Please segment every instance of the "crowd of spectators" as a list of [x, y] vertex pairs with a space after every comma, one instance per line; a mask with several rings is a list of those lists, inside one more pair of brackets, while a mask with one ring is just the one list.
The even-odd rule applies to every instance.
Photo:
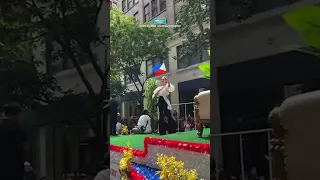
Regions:
[[[181, 132], [192, 130], [195, 128], [195, 124], [194, 119], [191, 115], [188, 115], [187, 118], [181, 116], [174, 110], [172, 115], [174, 120], [175, 120], [177, 128], [178, 131]], [[120, 117], [118, 118], [118, 122], [122, 124], [120, 125], [124, 125], [127, 126], [129, 132], [137, 125], [139, 118], [138, 116], [130, 116], [129, 118], [125, 117]], [[157, 132], [157, 129], [154, 129], [154, 132]]]

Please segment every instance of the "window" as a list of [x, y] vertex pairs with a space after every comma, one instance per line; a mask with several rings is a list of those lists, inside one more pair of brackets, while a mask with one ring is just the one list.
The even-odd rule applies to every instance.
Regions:
[[125, 84], [129, 84], [133, 83], [132, 79], [130, 79], [132, 78], [127, 75], [125, 75]]
[[191, 59], [184, 59], [186, 60], [179, 59], [180, 57], [179, 58], [182, 48], [182, 46], [181, 45], [176, 47], [177, 53], [177, 63], [178, 69], [180, 69], [188, 67], [192, 65], [207, 61], [211, 60], [210, 59], [209, 55], [208, 54], [207, 50], [205, 50], [200, 54], [202, 55], [196, 54], [195, 53], [194, 57], [189, 58]]
[[122, 0], [122, 11], [125, 12], [127, 11], [127, 0]]
[[151, 17], [150, 18], [150, 13], [149, 4], [147, 4], [144, 9], [144, 22], [145, 22], [149, 21]]
[[138, 3], [140, 1], [138, 0], [133, 0], [133, 3], [134, 5]]
[[152, 0], [151, 2], [152, 16], [153, 17], [157, 15], [158, 13], [157, 0]]
[[133, 0], [128, 0], [128, 9], [132, 8], [133, 6]]
[[134, 15], [135, 21], [138, 22], [139, 22], [139, 12], [136, 12]]
[[153, 60], [149, 60], [145, 63], [147, 63], [147, 67], [146, 72], [147, 77], [153, 76], [153, 74], [152, 70], [154, 66], [159, 64], [164, 63], [166, 67], [167, 72], [169, 72], [169, 60], [167, 59], [163, 60], [159, 59], [155, 59]]
[[160, 0], [160, 12], [166, 9], [166, 0]]

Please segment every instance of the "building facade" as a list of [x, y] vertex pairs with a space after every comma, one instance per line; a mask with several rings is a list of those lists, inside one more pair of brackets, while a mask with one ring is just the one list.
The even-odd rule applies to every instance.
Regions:
[[[287, 47], [294, 44], [302, 44], [303, 42], [296, 32], [285, 23], [281, 15], [304, 5], [309, 5], [316, 4], [318, 0], [295, 0], [291, 1], [283, 0], [272, 0], [272, 3], [261, 1], [253, 3], [255, 10], [251, 18], [240, 23], [235, 21], [234, 15], [242, 11], [241, 7], [243, 4], [226, 0], [212, 1], [214, 18], [211, 21], [212, 36], [211, 45], [211, 51], [212, 67], [214, 68], [212, 78], [218, 78], [218, 71], [224, 69], [228, 66], [283, 53], [291, 51]], [[203, 56], [205, 58], [196, 60], [186, 68], [182, 68], [178, 61], [173, 58], [178, 54], [179, 47], [182, 43], [179, 37], [174, 35], [168, 42], [168, 46], [170, 50], [168, 62], [165, 62], [169, 70], [167, 75], [172, 83], [176, 86], [176, 91], [171, 94], [171, 100], [173, 104], [191, 101], [196, 89], [209, 85], [198, 78], [202, 75], [197, 66], [210, 58]], [[156, 0], [123, 0], [118, 2], [119, 8], [128, 16], [134, 16], [138, 22], [142, 23], [150, 21], [156, 17], [162, 17], [167, 18], [167, 24], [174, 24], [178, 15], [181, 4], [174, 1]], [[123, 116], [130, 116], [135, 111], [126, 103], [122, 103], [122, 112]], [[149, 74], [153, 65], [159, 63], [150, 61], [143, 64], [141, 69], [145, 74]], [[135, 87], [132, 83], [127, 82], [128, 89], [135, 91]], [[210, 87], [216, 88], [224, 86], [216, 84]], [[211, 89], [211, 91], [218, 93], [218, 89]], [[194, 89], [187, 91], [191, 85]], [[189, 94], [193, 95], [185, 96], [182, 94]], [[197, 83], [199, 87], [193, 86]], [[219, 97], [215, 99], [219, 102]], [[214, 82], [219, 83], [218, 79]]]
[[[204, 52], [202, 58], [196, 57], [192, 59], [190, 64], [184, 64], [180, 61], [174, 59], [179, 52], [179, 48], [182, 44], [181, 38], [174, 32], [173, 35], [168, 42], [168, 46], [170, 50], [168, 55], [168, 59], [162, 61], [156, 60], [150, 60], [142, 64], [141, 71], [148, 77], [152, 72], [153, 66], [160, 63], [165, 63], [168, 72], [165, 75], [169, 77], [170, 81], [176, 88], [175, 92], [172, 93], [170, 97], [174, 109], [181, 110], [180, 114], [186, 114], [184, 111], [185, 107], [179, 107], [178, 104], [181, 103], [193, 102], [193, 98], [200, 88], [209, 88], [210, 84], [209, 80], [201, 79], [202, 73], [198, 68], [201, 63], [209, 61], [209, 57], [207, 52]], [[180, 2], [161, 0], [123, 0], [122, 2], [118, 1], [119, 8], [128, 16], [134, 16], [137, 22], [144, 23], [151, 21], [155, 18], [166, 18], [168, 25], [174, 25], [181, 6]], [[139, 115], [140, 112], [137, 112], [135, 106], [128, 102], [122, 102], [121, 112], [122, 116], [126, 117], [134, 115]], [[136, 88], [132, 82], [128, 81], [126, 83], [129, 90], [136, 91]], [[190, 110], [189, 110], [192, 114], [191, 105], [188, 105]]]
[[[90, 158], [89, 156], [90, 149], [88, 145], [90, 138], [95, 136], [92, 130], [88, 127], [80, 127], [73, 128], [65, 126], [46, 125], [39, 127], [37, 132], [34, 149], [36, 159], [34, 161], [34, 167], [39, 177], [45, 177], [59, 180], [65, 179], [61, 176], [65, 174], [77, 172], [84, 172], [88, 171], [87, 164]], [[85, 93], [87, 90], [71, 60], [66, 58], [67, 59], [60, 59], [50, 64], [44, 64], [38, 68], [39, 70], [46, 73], [54, 73], [58, 84], [65, 91], [70, 89], [77, 93]], [[99, 94], [101, 87], [101, 80], [98, 76], [94, 68], [87, 58], [83, 58], [80, 63], [83, 71], [95, 92]], [[104, 3], [98, 17], [97, 25], [103, 34], [109, 35], [108, 27], [109, 1], [104, 1]], [[102, 68], [105, 66], [107, 53], [105, 46], [98, 46], [100, 47], [91, 48], [98, 60], [98, 65]], [[43, 55], [43, 51], [47, 48], [60, 48], [56, 43], [48, 43], [45, 45], [39, 45], [34, 53], [35, 59], [41, 60], [47, 58]], [[56, 94], [56, 96], [61, 96], [61, 94]]]
[[[243, 11], [240, 1], [216, 0], [211, 2], [213, 18], [210, 23], [212, 35], [211, 44], [211, 83], [211, 94], [214, 98], [211, 103], [213, 107], [211, 129], [212, 133], [219, 133], [268, 128], [267, 114], [287, 97], [293, 95], [313, 89], [320, 89], [320, 73], [315, 69], [320, 69], [320, 63], [319, 59], [304, 53], [293, 51], [291, 45], [304, 45], [304, 42], [297, 32], [287, 25], [281, 16], [285, 13], [304, 6], [320, 4], [320, 0], [273, 0], [267, 1], [259, 0], [252, 3], [254, 11], [250, 18], [239, 23], [235, 21], [234, 17]], [[177, 55], [181, 39], [175, 36], [167, 42], [170, 49], [169, 59], [167, 63], [169, 68], [168, 76], [177, 89], [170, 97], [173, 104], [184, 102], [183, 93], [191, 85], [183, 85], [184, 82], [195, 80], [195, 84], [206, 87], [206, 83], [198, 79], [202, 75], [197, 67], [204, 59], [191, 64], [186, 68], [179, 68], [179, 63], [172, 58]], [[142, 23], [155, 17], [162, 17], [167, 18], [168, 24], [173, 24], [179, 12], [179, 5], [171, 1], [165, 1], [166, 8], [160, 8], [160, 4], [164, 4], [163, 0], [141, 0], [137, 1], [131, 0], [125, 0], [119, 3], [119, 8], [129, 16], [135, 16], [136, 20]], [[240, 165], [233, 160], [240, 158], [234, 152], [235, 146], [238, 142], [231, 143], [232, 139], [221, 140], [217, 139], [211, 148], [216, 148], [218, 155], [225, 157], [220, 163], [225, 165], [226, 171], [233, 172], [237, 176]], [[244, 152], [253, 155], [256, 160], [245, 161], [247, 167], [252, 163], [265, 165], [264, 150], [266, 146], [262, 145], [262, 150], [248, 151]], [[252, 143], [248, 144], [248, 148], [264, 141], [266, 137], [262, 135], [255, 139], [260, 142], [251, 139]], [[132, 115], [133, 109], [128, 112], [129, 106], [123, 102], [122, 111], [124, 116]], [[147, 62], [140, 68], [148, 75], [148, 65], [152, 62]], [[190, 97], [194, 95], [194, 90], [189, 90]], [[133, 86], [128, 82], [128, 88], [134, 90]], [[257, 169], [265, 169], [263, 166]]]

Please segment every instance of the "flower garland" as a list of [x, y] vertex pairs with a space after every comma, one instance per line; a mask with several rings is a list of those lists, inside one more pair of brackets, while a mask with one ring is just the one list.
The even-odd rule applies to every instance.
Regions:
[[177, 161], [175, 157], [170, 157], [166, 155], [162, 154], [157, 154], [158, 158], [156, 163], [159, 167], [160, 169], [161, 170], [157, 172], [160, 174], [160, 179], [163, 180], [196, 180], [198, 175], [196, 171], [197, 170], [188, 170], [184, 168], [184, 163], [181, 161]]
[[[174, 140], [169, 140], [157, 138], [147, 137], [144, 140], [144, 150], [136, 149], [133, 150], [133, 155], [137, 157], [145, 157], [148, 153], [148, 145], [162, 146], [171, 148], [201, 153], [208, 154], [209, 156], [210, 152], [210, 144], [205, 144], [190, 142], [185, 142]], [[110, 144], [110, 149], [111, 151], [122, 152], [128, 148]]]
[[122, 125], [122, 135], [128, 135], [129, 133], [128, 127], [126, 125]]
[[130, 178], [128, 178], [131, 168], [131, 161], [133, 157], [133, 151], [131, 147], [130, 149], [130, 143], [128, 142], [126, 146], [128, 148], [123, 150], [123, 157], [120, 161], [120, 172], [122, 176], [122, 180], [127, 180]]

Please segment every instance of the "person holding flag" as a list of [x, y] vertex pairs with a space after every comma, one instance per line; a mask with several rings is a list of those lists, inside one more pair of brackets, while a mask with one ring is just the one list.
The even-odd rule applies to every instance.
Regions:
[[169, 134], [175, 133], [176, 131], [176, 125], [174, 119], [172, 118], [171, 111], [172, 109], [171, 104], [168, 98], [169, 94], [173, 92], [176, 88], [171, 84], [166, 76], [161, 77], [161, 86], [155, 89], [153, 93], [153, 98], [158, 97], [159, 119], [159, 134], [161, 135], [165, 135], [167, 130]]

